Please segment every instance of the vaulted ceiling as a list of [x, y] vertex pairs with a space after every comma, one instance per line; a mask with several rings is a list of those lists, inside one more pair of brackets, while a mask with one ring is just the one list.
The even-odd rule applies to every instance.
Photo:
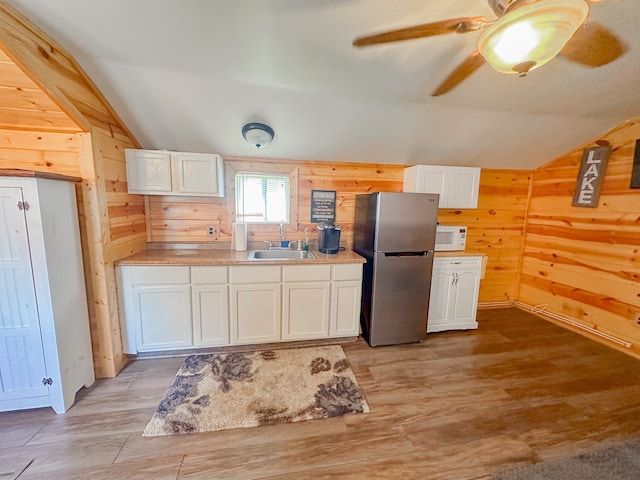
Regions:
[[[456, 17], [475, 16], [495, 17], [485, 0], [426, 1], [422, 0], [241, 0], [6, 0], [74, 55], [143, 147], [219, 153], [223, 155], [404, 164], [445, 164], [503, 168], [534, 168], [601, 135], [623, 122], [640, 116], [640, 31], [640, 2], [636, 0], [603, 0], [591, 3], [590, 21], [604, 25], [628, 47], [623, 57], [598, 68], [589, 68], [560, 57], [522, 78], [498, 74], [486, 64], [449, 93], [434, 98], [430, 94], [474, 48], [479, 33], [454, 34], [357, 49], [350, 44], [355, 37], [365, 34]], [[45, 124], [61, 114], [51, 102], [24, 84], [25, 97], [8, 106], [2, 95], [0, 110], [14, 109], [20, 122], [33, 122], [42, 116]], [[272, 126], [277, 134], [273, 143], [258, 152], [241, 138], [242, 124], [260, 120]], [[0, 80], [11, 74], [11, 61], [0, 57]]]

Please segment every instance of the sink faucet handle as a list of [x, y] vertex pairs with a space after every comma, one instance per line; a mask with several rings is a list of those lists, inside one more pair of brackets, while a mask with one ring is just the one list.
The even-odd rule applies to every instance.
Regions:
[[270, 251], [272, 248], [272, 242], [268, 241], [263, 241], [267, 246]]

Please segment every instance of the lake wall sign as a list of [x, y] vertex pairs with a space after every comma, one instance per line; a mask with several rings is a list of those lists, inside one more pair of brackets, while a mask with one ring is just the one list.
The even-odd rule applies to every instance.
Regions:
[[604, 177], [609, 156], [612, 148], [608, 145], [584, 149], [572, 205], [580, 207], [597, 207], [601, 188]]

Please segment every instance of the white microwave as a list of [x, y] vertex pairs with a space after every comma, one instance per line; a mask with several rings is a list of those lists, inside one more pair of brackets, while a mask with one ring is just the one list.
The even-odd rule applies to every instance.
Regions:
[[466, 244], [467, 230], [466, 226], [437, 225], [436, 228], [435, 251], [452, 251], [465, 250]]

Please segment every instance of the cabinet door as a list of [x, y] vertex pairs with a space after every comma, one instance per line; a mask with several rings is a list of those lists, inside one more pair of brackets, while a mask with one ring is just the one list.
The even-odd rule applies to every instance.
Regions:
[[298, 340], [323, 338], [327, 337], [329, 328], [330, 282], [300, 282], [298, 283], [286, 283], [283, 288], [283, 323], [282, 340]]
[[361, 281], [355, 280], [347, 281], [333, 282], [331, 294], [331, 310], [329, 336], [333, 337], [356, 336], [359, 334], [359, 326], [361, 302]]
[[[263, 284], [231, 284], [230, 289], [230, 335], [232, 344], [244, 344], [274, 342], [281, 341], [281, 289], [279, 284], [261, 283]], [[252, 267], [243, 267], [247, 269]]]
[[419, 192], [424, 193], [435, 193], [439, 194], [439, 208], [444, 208], [448, 207], [448, 180], [447, 173], [448, 167], [426, 166], [420, 170], [418, 182]]
[[194, 346], [198, 347], [224, 345], [229, 345], [228, 285], [193, 285], [191, 291], [192, 297]]
[[49, 395], [49, 387], [41, 382], [47, 376], [34, 285], [26, 223], [23, 210], [19, 210], [16, 205], [22, 200], [22, 188], [0, 187], [0, 297], [1, 301], [0, 314], [0, 410], [7, 410], [20, 407], [22, 399]]
[[174, 173], [174, 178], [175, 182], [174, 189], [176, 193], [185, 195], [220, 196], [224, 196], [224, 187], [220, 188], [219, 175], [222, 175], [222, 162], [219, 155], [209, 154], [172, 153], [172, 166]]
[[434, 268], [431, 285], [427, 327], [427, 332], [433, 332], [440, 331], [447, 328], [445, 326], [451, 316], [452, 305], [454, 298], [453, 273], [451, 270], [441, 269]]
[[476, 318], [480, 273], [478, 270], [469, 270], [467, 271], [460, 271], [456, 273], [456, 277], [454, 283], [456, 289], [451, 321], [456, 324], [464, 323], [468, 323], [472, 324], [476, 322]]
[[480, 168], [464, 167], [454, 167], [449, 170], [447, 208], [477, 208], [480, 174]]
[[191, 347], [193, 344], [191, 322], [191, 305], [190, 286], [186, 284], [149, 285], [139, 284], [132, 287], [133, 314], [137, 317], [137, 331], [136, 338], [137, 350], [142, 352], [149, 351]]
[[125, 149], [126, 161], [126, 167], [128, 190], [129, 193], [147, 194], [162, 194], [171, 193], [172, 189], [171, 166], [171, 158], [169, 152], [144, 150]]

